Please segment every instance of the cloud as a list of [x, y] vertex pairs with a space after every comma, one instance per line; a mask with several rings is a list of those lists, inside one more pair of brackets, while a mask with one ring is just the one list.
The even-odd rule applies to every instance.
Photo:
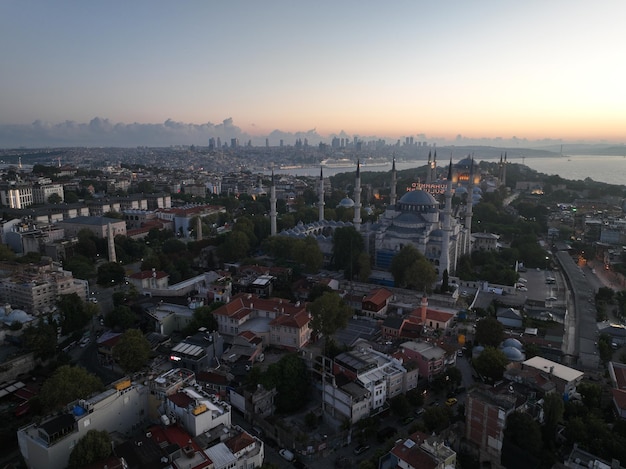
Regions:
[[[57, 124], [53, 124], [39, 120], [27, 125], [0, 125], [0, 148], [27, 147], [31, 148], [52, 147], [121, 147], [186, 145], [207, 146], [210, 138], [220, 138], [223, 143], [237, 137], [242, 144], [251, 141], [254, 146], [264, 146], [267, 137], [271, 146], [278, 146], [280, 139], [287, 145], [292, 145], [299, 139], [308, 141], [309, 145], [316, 145], [322, 142], [329, 143], [334, 136], [351, 140], [354, 136], [363, 141], [372, 141], [383, 139], [392, 144], [405, 138], [378, 136], [350, 135], [343, 131], [325, 136], [320, 135], [315, 128], [306, 131], [288, 132], [277, 129], [266, 135], [249, 135], [236, 125], [231, 117], [225, 119], [219, 124], [208, 123], [198, 124], [181, 122], [169, 119], [160, 124], [130, 123], [114, 123], [107, 118], [96, 117], [87, 123], [79, 123], [67, 120]], [[511, 145], [530, 144], [527, 139], [520, 137], [501, 137], [469, 138], [460, 134], [449, 142], [442, 138], [417, 134], [414, 141], [425, 141], [429, 143], [465, 145]], [[541, 143], [549, 143], [550, 139], [544, 139]], [[559, 140], [552, 140], [555, 142], [564, 143]]]
[[249, 136], [235, 125], [232, 118], [225, 119], [221, 124], [206, 123], [202, 124], [185, 123], [168, 119], [163, 124], [121, 123], [114, 123], [105, 118], [95, 117], [88, 123], [79, 123], [70, 121], [54, 124], [38, 120], [29, 125], [0, 125], [0, 147], [7, 147], [84, 146], [109, 146], [113, 147], [144, 146], [197, 145], [207, 145], [211, 137], [220, 138], [224, 141], [228, 141], [232, 138], [264, 144], [264, 138]]

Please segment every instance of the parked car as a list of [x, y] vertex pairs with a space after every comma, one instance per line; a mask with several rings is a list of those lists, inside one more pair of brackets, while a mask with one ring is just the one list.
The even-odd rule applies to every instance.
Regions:
[[412, 416], [407, 416], [401, 420], [401, 424], [403, 425], [407, 425], [414, 421], [416, 419]]
[[356, 448], [355, 447], [354, 453], [355, 455], [359, 455], [367, 451], [370, 447], [369, 445], [361, 445]]
[[447, 406], [451, 406], [455, 405], [458, 401], [456, 398], [452, 397], [446, 400], [446, 404]]
[[285, 448], [279, 450], [279, 453], [281, 457], [290, 462], [294, 460], [296, 458], [295, 457], [294, 453], [287, 449], [283, 449]]
[[424, 409], [420, 407], [414, 411], [415, 416], [418, 417], [419, 417], [425, 413]]

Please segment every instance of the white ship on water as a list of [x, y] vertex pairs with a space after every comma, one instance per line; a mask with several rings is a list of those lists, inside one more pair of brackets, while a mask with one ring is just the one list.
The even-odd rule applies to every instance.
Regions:
[[329, 168], [350, 168], [356, 166], [356, 162], [352, 161], [351, 159], [345, 158], [329, 158], [321, 161], [321, 166]]

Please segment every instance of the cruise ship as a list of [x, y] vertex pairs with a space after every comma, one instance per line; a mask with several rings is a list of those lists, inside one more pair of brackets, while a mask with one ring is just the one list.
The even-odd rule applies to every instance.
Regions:
[[326, 159], [321, 162], [321, 166], [329, 168], [350, 168], [356, 166], [356, 163], [351, 160], [352, 159], [344, 158], [339, 159], [333, 158], [335, 159]]

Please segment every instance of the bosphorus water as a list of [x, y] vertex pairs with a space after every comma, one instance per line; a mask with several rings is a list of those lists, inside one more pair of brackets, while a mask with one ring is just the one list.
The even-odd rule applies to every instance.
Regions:
[[[618, 185], [626, 185], [626, 156], [577, 155], [573, 156], [535, 157], [531, 156], [523, 157], [508, 157], [508, 163], [523, 164], [536, 171], [547, 175], [557, 175], [566, 180], [582, 180], [589, 178], [595, 181]], [[275, 174], [286, 174], [315, 177], [319, 175], [320, 171], [319, 167], [302, 168], [281, 170], [275, 170]], [[427, 162], [423, 160], [416, 160], [412, 161], [396, 161], [396, 169], [399, 171], [412, 168], [424, 166]], [[356, 170], [356, 164], [354, 168], [323, 168], [324, 177], [332, 176], [341, 173], [350, 172]], [[362, 171], [386, 172], [391, 170], [391, 162], [387, 165], [372, 167], [362, 167]], [[498, 162], [499, 160], [476, 157], [476, 161]], [[448, 163], [439, 161], [439, 166], [444, 166]]]

